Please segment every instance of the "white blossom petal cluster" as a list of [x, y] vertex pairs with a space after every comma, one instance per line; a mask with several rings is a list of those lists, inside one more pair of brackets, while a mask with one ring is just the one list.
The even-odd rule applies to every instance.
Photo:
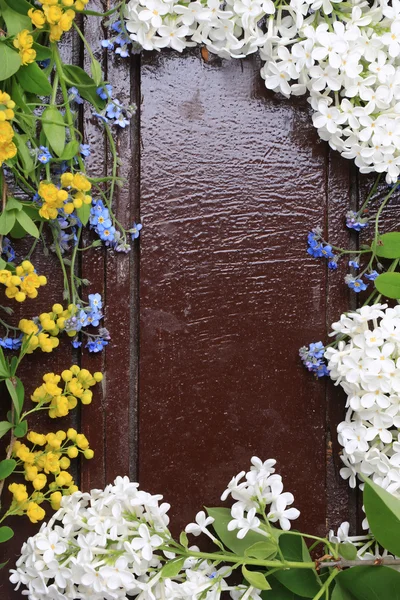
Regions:
[[313, 123], [322, 139], [346, 158], [353, 159], [362, 173], [372, 172], [385, 173], [387, 183], [394, 183], [400, 175], [400, 3], [396, 0], [375, 0], [372, 5], [365, 0], [350, 0], [345, 3], [338, 0], [293, 0], [275, 4], [270, 0], [166, 0], [130, 0], [125, 7], [126, 27], [133, 41], [146, 50], [170, 47], [178, 51], [203, 43], [208, 50], [224, 58], [240, 58], [257, 51], [265, 62], [260, 71], [267, 88], [286, 96], [308, 94], [313, 112]]
[[338, 322], [332, 325], [334, 335], [340, 335], [346, 338], [339, 342], [336, 348], [327, 348], [325, 354], [331, 379], [343, 388], [347, 395], [347, 411], [345, 420], [338, 425], [338, 439], [343, 448], [342, 459], [344, 466], [341, 470], [342, 477], [349, 480], [350, 486], [355, 488], [359, 474], [371, 477], [376, 483], [400, 498], [400, 305], [390, 309], [385, 305], [377, 304], [372, 306], [365, 306], [354, 312], [343, 314]]
[[[61, 508], [47, 524], [43, 524], [39, 532], [25, 542], [15, 568], [11, 570], [10, 581], [19, 589], [21, 585], [27, 588], [21, 592], [31, 600], [125, 600], [129, 597], [135, 597], [139, 600], [219, 600], [223, 592], [229, 592], [233, 600], [261, 600], [261, 590], [242, 584], [226, 582], [235, 567], [231, 565], [221, 567], [220, 560], [213, 562], [195, 554], [200, 550], [195, 546], [189, 547], [190, 555], [184, 560], [179, 573], [172, 577], [163, 574], [163, 566], [168, 560], [176, 558], [176, 545], [168, 528], [169, 518], [167, 514], [170, 506], [162, 501], [162, 495], [152, 495], [140, 490], [137, 483], [130, 482], [127, 477], [119, 477], [103, 490], [93, 490], [89, 493], [77, 493], [63, 497]], [[233, 479], [224, 493], [224, 497], [231, 495], [238, 500], [233, 507], [230, 529], [239, 529], [239, 537], [243, 538], [251, 530], [258, 530], [266, 536], [265, 530], [259, 529], [260, 519], [255, 515], [258, 509], [263, 517], [266, 506], [270, 506], [269, 521], [279, 521], [284, 529], [289, 529], [291, 519], [297, 518], [299, 511], [286, 507], [293, 502], [293, 495], [282, 492], [281, 477], [274, 474], [274, 460], [262, 461], [254, 456], [246, 481], [240, 482], [244, 472]], [[195, 522], [187, 525], [186, 532], [196, 536], [203, 533], [216, 540], [207, 527], [215, 521], [201, 510], [196, 516]]]
[[397, 558], [379, 545], [371, 534], [366, 535], [352, 536], [349, 535], [350, 526], [349, 522], [343, 522], [338, 529], [336, 534], [331, 530], [328, 537], [329, 541], [334, 544], [338, 544], [342, 543], [351, 544], [357, 549], [357, 560], [376, 560], [390, 557], [391, 558]]
[[231, 480], [221, 497], [223, 501], [229, 496], [236, 500], [231, 509], [232, 519], [228, 525], [229, 531], [238, 530], [237, 537], [242, 538], [251, 530], [265, 535], [265, 531], [260, 526], [260, 520], [255, 514], [266, 514], [270, 523], [278, 523], [283, 530], [289, 530], [291, 526], [291, 521], [298, 518], [300, 514], [299, 510], [291, 506], [294, 501], [293, 493], [283, 491], [282, 477], [275, 473], [275, 460], [271, 459], [264, 462], [256, 457], [252, 457], [250, 470], [246, 474], [243, 470]]

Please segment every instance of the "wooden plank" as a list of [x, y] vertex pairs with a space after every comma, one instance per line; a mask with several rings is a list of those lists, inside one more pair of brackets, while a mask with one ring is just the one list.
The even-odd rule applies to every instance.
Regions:
[[217, 66], [203, 63], [199, 50], [181, 57], [172, 52], [144, 56], [141, 85], [143, 98], [141, 122], [141, 206], [144, 228], [141, 250], [141, 328], [139, 433], [140, 483], [145, 490], [163, 493], [171, 506], [176, 528], [184, 526], [203, 505], [215, 505], [231, 476], [248, 466], [251, 456], [276, 457], [287, 489], [293, 491], [302, 514], [298, 527], [326, 533], [325, 460], [325, 389], [302, 368], [297, 355], [299, 346], [324, 337], [326, 322], [326, 272], [304, 253], [306, 232], [326, 214], [327, 146], [317, 141], [305, 100], [286, 100], [265, 91], [254, 56], [242, 62], [217, 61]]

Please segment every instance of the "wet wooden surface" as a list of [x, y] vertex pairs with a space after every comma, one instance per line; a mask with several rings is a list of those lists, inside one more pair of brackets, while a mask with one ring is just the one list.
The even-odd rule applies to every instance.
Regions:
[[[98, 47], [104, 32], [92, 23], [85, 31], [121, 102], [135, 101], [141, 107], [130, 129], [119, 134], [118, 145], [122, 161], [120, 172], [129, 181], [116, 197], [117, 216], [127, 227], [141, 216], [143, 227], [140, 243], [128, 257], [100, 249], [82, 254], [81, 274], [92, 282], [88, 292], [102, 292], [106, 306], [105, 324], [113, 338], [104, 355], [75, 355], [75, 359], [88, 369], [107, 369], [106, 378], [93, 403], [81, 412], [77, 423], [88, 436], [97, 457], [81, 466], [82, 489], [103, 486], [119, 474], [138, 478], [143, 489], [162, 494], [172, 504], [171, 515], [176, 533], [205, 505], [215, 505], [231, 476], [248, 467], [251, 456], [276, 457], [288, 491], [292, 490], [302, 514], [298, 526], [322, 535], [349, 516], [354, 521], [354, 498], [348, 495], [347, 483], [340, 482], [335, 426], [344, 414], [343, 396], [327, 381], [316, 381], [302, 368], [297, 355], [299, 346], [325, 338], [327, 327], [350, 302], [342, 281], [346, 268], [328, 274], [325, 265], [306, 255], [306, 234], [313, 226], [322, 225], [328, 234], [346, 244], [350, 238], [344, 227], [344, 215], [350, 203], [357, 203], [356, 179], [350, 164], [329, 151], [311, 125], [310, 112], [304, 99], [287, 101], [264, 90], [256, 59], [204, 62], [198, 49], [181, 55], [168, 51], [126, 61], [108, 60]], [[97, 177], [110, 171], [110, 158], [100, 129], [88, 110], [83, 115], [85, 142], [91, 144], [90, 169]], [[62, 349], [47, 357], [33, 355], [29, 369], [33, 388], [43, 372], [64, 369], [73, 357], [67, 340]], [[39, 302], [59, 301], [55, 261], [36, 255], [35, 260], [50, 276], [49, 294]], [[22, 599], [21, 594], [12, 592], [4, 571], [0, 573], [1, 600]], [[29, 529], [21, 522], [9, 556], [12, 564]], [[92, 6], [100, 10], [104, 3], [94, 0]]]

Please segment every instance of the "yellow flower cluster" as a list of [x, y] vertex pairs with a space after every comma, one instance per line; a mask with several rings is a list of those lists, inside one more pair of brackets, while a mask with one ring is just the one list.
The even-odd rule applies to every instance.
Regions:
[[23, 65], [27, 65], [34, 62], [36, 57], [36, 51], [32, 47], [34, 42], [33, 37], [26, 28], [17, 34], [13, 42], [14, 47], [18, 49]]
[[4, 269], [0, 270], [0, 283], [6, 286], [5, 294], [9, 298], [15, 298], [16, 301], [21, 302], [25, 301], [27, 297], [32, 298], [36, 298], [38, 294], [38, 288], [47, 284], [46, 276], [35, 274], [35, 269], [31, 262], [25, 259], [15, 270], [15, 274], [8, 270]]
[[[75, 408], [79, 399], [83, 405], [91, 404], [93, 393], [89, 388], [102, 381], [103, 376], [101, 372], [96, 372], [92, 374], [86, 369], [80, 369], [77, 365], [73, 365], [70, 369], [65, 370], [59, 375], [52, 373], [48, 373], [43, 376], [43, 384], [34, 391], [31, 397], [32, 401], [41, 404], [39, 405], [49, 404], [49, 416], [52, 418], [63, 417], [67, 415], [71, 409]], [[60, 388], [59, 384], [62, 380], [64, 386]]]
[[[27, 353], [31, 353], [38, 348], [45, 352], [50, 352], [59, 345], [59, 340], [57, 336], [66, 329], [67, 321], [76, 314], [80, 309], [74, 304], [70, 304], [66, 310], [61, 304], [57, 303], [52, 306], [52, 311], [40, 314], [38, 318], [32, 319], [20, 319], [18, 327], [25, 334], [24, 341], [28, 341]], [[68, 330], [67, 335], [73, 338], [76, 334], [76, 330]]]
[[28, 13], [33, 25], [41, 30], [47, 22], [50, 28], [50, 41], [55, 42], [59, 41], [63, 33], [70, 30], [76, 13], [73, 9], [80, 10], [84, 9], [89, 0], [38, 0], [42, 6], [42, 10], [31, 8]]
[[58, 209], [63, 208], [66, 214], [71, 214], [75, 208], [79, 208], [84, 204], [90, 204], [93, 198], [85, 192], [91, 191], [91, 184], [84, 174], [78, 173], [73, 174], [68, 172], [61, 175], [61, 189], [51, 182], [42, 181], [39, 186], [38, 193], [43, 203], [38, 213], [45, 219], [55, 219], [58, 215]]
[[17, 149], [13, 141], [14, 135], [14, 131], [11, 125], [7, 121], [14, 119], [14, 112], [15, 102], [11, 100], [10, 95], [0, 90], [0, 166], [7, 160], [14, 157], [17, 153]]
[[80, 452], [87, 459], [93, 458], [94, 452], [89, 447], [89, 443], [85, 435], [79, 433], [74, 429], [70, 428], [66, 432], [61, 430], [54, 433], [42, 434], [30, 431], [27, 436], [27, 440], [32, 444], [32, 448], [18, 440], [13, 443], [12, 456], [17, 460], [17, 464], [22, 466], [25, 479], [34, 488], [30, 495], [26, 484], [11, 483], [8, 488], [13, 495], [13, 499], [10, 509], [14, 514], [26, 514], [32, 523], [36, 523], [45, 517], [45, 512], [41, 505], [48, 500], [55, 511], [59, 509], [62, 497], [78, 491], [72, 476], [68, 471], [72, 459], [76, 458]]

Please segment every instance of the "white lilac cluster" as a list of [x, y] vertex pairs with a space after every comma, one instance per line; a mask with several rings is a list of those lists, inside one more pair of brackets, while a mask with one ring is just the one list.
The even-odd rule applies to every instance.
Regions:
[[374, 560], [391, 557], [392, 558], [397, 558], [384, 549], [381, 548], [372, 535], [349, 536], [350, 525], [349, 522], [343, 522], [338, 529], [336, 534], [331, 530], [328, 537], [329, 541], [334, 544], [342, 544], [340, 543], [352, 544], [357, 550], [357, 559], [362, 560]]
[[290, 521], [298, 518], [301, 513], [290, 505], [295, 501], [292, 493], [283, 491], [282, 477], [275, 473], [276, 460], [270, 459], [264, 462], [256, 457], [252, 457], [250, 470], [246, 474], [243, 470], [231, 480], [220, 499], [225, 500], [230, 496], [236, 501], [231, 508], [232, 519], [228, 526], [229, 530], [238, 530], [237, 537], [242, 539], [250, 529], [263, 534], [263, 531], [260, 527], [260, 521], [256, 514], [266, 514], [268, 521], [272, 523], [278, 523], [283, 530], [289, 530], [291, 526]]
[[387, 183], [395, 182], [400, 174], [400, 2], [396, 0], [375, 0], [372, 5], [365, 0], [293, 0], [274, 3], [270, 0], [130, 0], [126, 6], [126, 26], [132, 40], [147, 50], [170, 47], [181, 52], [186, 47], [204, 44], [208, 50], [224, 58], [240, 58], [257, 51], [265, 62], [261, 70], [267, 88], [281, 93], [286, 97], [308, 93], [310, 103], [314, 111], [313, 122], [321, 137], [346, 158], [353, 159], [363, 173], [375, 171], [386, 174]]
[[325, 352], [331, 379], [341, 386], [347, 394], [347, 411], [345, 420], [338, 427], [338, 439], [343, 448], [342, 460], [345, 466], [341, 470], [342, 477], [349, 480], [350, 486], [355, 488], [358, 474], [371, 477], [375, 482], [395, 495], [400, 496], [400, 305], [390, 309], [385, 305], [377, 304], [372, 306], [365, 306], [354, 312], [343, 314], [338, 322], [332, 325], [333, 331], [331, 335], [340, 336], [346, 339], [339, 341], [336, 348], [328, 348]]
[[[222, 592], [229, 592], [233, 600], [261, 600], [260, 590], [241, 584], [229, 584], [226, 580], [236, 566], [221, 566], [221, 560], [210, 561], [201, 556], [197, 547], [180, 547], [186, 556], [178, 568], [175, 576], [162, 569], [170, 559], [179, 558], [178, 545], [173, 541], [168, 528], [169, 518], [167, 514], [170, 506], [162, 501], [162, 495], [152, 495], [140, 490], [138, 484], [130, 482], [127, 477], [119, 477], [103, 490], [93, 490], [89, 493], [77, 493], [63, 498], [61, 508], [47, 524], [24, 544], [15, 569], [11, 570], [10, 580], [18, 590], [21, 585], [27, 587], [21, 592], [32, 600], [121, 600], [133, 596], [140, 600], [219, 600]], [[273, 472], [274, 459], [263, 462], [254, 456], [251, 468], [243, 482], [244, 471], [231, 481], [222, 497], [230, 495], [237, 501], [232, 509], [233, 518], [229, 526], [231, 530], [238, 529], [238, 537], [243, 538], [249, 530], [258, 530], [264, 535], [270, 535], [260, 527], [260, 520], [255, 515], [256, 510], [264, 511], [266, 506], [270, 505], [268, 519], [272, 522], [279, 521], [284, 529], [290, 529], [290, 521], [300, 514], [295, 508], [286, 509], [293, 501], [293, 495], [283, 492], [281, 477]], [[195, 535], [203, 533], [215, 540], [214, 535], [206, 528], [215, 521], [202, 511], [196, 515], [196, 522], [186, 526], [186, 532]]]

